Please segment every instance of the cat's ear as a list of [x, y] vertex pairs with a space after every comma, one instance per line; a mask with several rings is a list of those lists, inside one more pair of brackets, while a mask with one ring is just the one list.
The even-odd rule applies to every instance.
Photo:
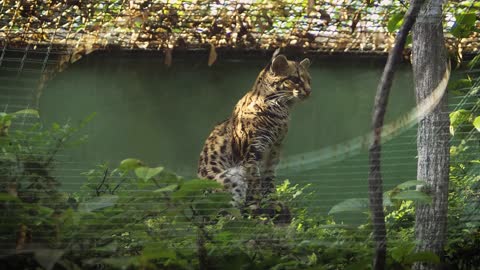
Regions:
[[288, 62], [287, 58], [283, 55], [279, 55], [277, 56], [276, 56], [272, 59], [271, 70], [273, 73], [278, 74], [286, 74], [288, 70]]
[[280, 48], [277, 48], [274, 52], [272, 56], [272, 62], [273, 60], [274, 59], [278, 56], [280, 52]]
[[300, 62], [300, 64], [303, 68], [308, 69], [311, 64], [310, 60], [307, 58], [306, 58]]

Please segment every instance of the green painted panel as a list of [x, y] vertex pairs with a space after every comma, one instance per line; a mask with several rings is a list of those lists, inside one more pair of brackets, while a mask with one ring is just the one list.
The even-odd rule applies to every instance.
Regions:
[[[75, 190], [83, 180], [78, 174], [105, 160], [115, 165], [124, 158], [131, 157], [142, 159], [152, 166], [160, 164], [187, 177], [195, 175], [197, 159], [205, 138], [216, 123], [228, 117], [237, 100], [249, 89], [267, 60], [231, 61], [220, 61], [210, 68], [206, 64], [205, 59], [186, 59], [175, 61], [171, 68], [165, 68], [162, 58], [139, 56], [124, 56], [90, 55], [77, 63], [49, 83], [41, 98], [40, 109], [43, 119], [48, 122], [78, 121], [92, 112], [97, 112], [97, 116], [86, 129], [90, 137], [89, 143], [76, 150], [67, 152], [62, 160], [63, 164], [57, 172], [67, 190]], [[307, 152], [340, 143], [368, 132], [374, 95], [383, 65], [370, 59], [351, 59], [319, 58], [314, 61], [311, 67], [313, 93], [310, 99], [298, 105], [293, 113], [290, 129], [284, 148], [284, 156]], [[344, 198], [367, 196], [367, 157], [364, 151], [345, 160], [321, 166], [317, 169], [306, 171], [284, 170], [278, 179], [288, 178], [295, 183], [313, 183], [318, 193], [318, 207], [322, 211]], [[400, 137], [385, 145], [384, 168], [387, 185], [415, 178], [415, 142], [414, 133], [410, 132], [405, 136]], [[388, 109], [387, 122], [401, 115], [413, 107], [414, 99], [410, 70], [406, 65], [401, 67], [394, 84]]]

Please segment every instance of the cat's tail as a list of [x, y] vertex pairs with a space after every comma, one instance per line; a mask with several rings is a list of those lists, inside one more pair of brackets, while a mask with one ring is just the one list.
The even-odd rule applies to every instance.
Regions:
[[236, 166], [227, 169], [220, 173], [216, 175], [214, 179], [218, 182], [223, 185], [225, 189], [232, 193], [233, 198], [232, 203], [233, 207], [240, 207], [244, 205], [246, 199], [247, 187], [248, 189], [246, 178], [246, 169], [242, 166]]

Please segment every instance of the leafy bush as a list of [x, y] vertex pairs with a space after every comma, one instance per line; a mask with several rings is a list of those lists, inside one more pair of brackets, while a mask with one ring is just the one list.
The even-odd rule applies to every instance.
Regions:
[[28, 129], [11, 128], [12, 123], [25, 114], [37, 119], [38, 114], [30, 109], [14, 114], [2, 114], [0, 120], [2, 133], [0, 145], [3, 153], [1, 160], [2, 177], [0, 195], [0, 206], [3, 211], [0, 234], [4, 250], [10, 250], [0, 260], [10, 268], [36, 268], [92, 269], [102, 265], [107, 268], [216, 269], [230, 268], [247, 269], [293, 269], [304, 268], [327, 269], [341, 269], [358, 262], [361, 254], [369, 254], [368, 228], [359, 229], [336, 224], [331, 218], [317, 217], [308, 212], [302, 199], [310, 195], [306, 186], [291, 185], [288, 180], [279, 185], [276, 192], [265, 203], [270, 205], [273, 201], [279, 208], [286, 204], [294, 217], [289, 224], [275, 225], [275, 217], [242, 212], [230, 205], [231, 195], [222, 191], [221, 186], [214, 181], [198, 179], [186, 180], [160, 167], [148, 167], [142, 161], [130, 158], [123, 161], [116, 168], [104, 163], [84, 173], [86, 181], [78, 192], [71, 194], [58, 191], [59, 183], [52, 174], [57, 154], [66, 147], [84, 141], [85, 137], [78, 138], [77, 131], [89, 121], [91, 116], [77, 126], [54, 124], [48, 128], [37, 122]]
[[[31, 126], [26, 125], [16, 126], [17, 123], [29, 122], [27, 118], [38, 119], [38, 112], [28, 109], [11, 114], [0, 113], [0, 147], [1, 151], [0, 160], [0, 206], [2, 213], [0, 220], [0, 238], [2, 242], [2, 249], [8, 251], [6, 255], [19, 254], [14, 260], [8, 260], [8, 265], [15, 264], [19, 261], [27, 265], [32, 263], [25, 254], [33, 254], [37, 261], [48, 268], [53, 266], [51, 258], [62, 256], [62, 252], [51, 248], [58, 248], [58, 238], [60, 234], [61, 217], [70, 207], [71, 202], [69, 195], [58, 191], [59, 184], [52, 174], [55, 163], [55, 157], [63, 148], [83, 142], [87, 137], [77, 137], [73, 135], [91, 119], [93, 115], [84, 120], [77, 126], [73, 126], [68, 123], [62, 126], [55, 124], [48, 128], [43, 127], [40, 123], [35, 120]], [[49, 249], [42, 249], [48, 245]]]
[[[78, 135], [78, 131], [89, 121], [89, 117], [76, 126], [54, 124], [48, 128], [37, 123], [28, 128], [15, 127], [15, 122], [26, 116], [37, 118], [38, 114], [30, 109], [16, 113], [0, 115], [1, 178], [0, 187], [0, 206], [2, 210], [0, 233], [3, 250], [8, 250], [0, 258], [0, 263], [10, 268], [77, 269], [137, 269], [348, 269], [371, 269], [372, 244], [370, 220], [358, 226], [336, 223], [335, 214], [346, 212], [363, 212], [368, 216], [368, 200], [364, 198], [350, 199], [335, 205], [328, 216], [321, 216], [308, 210], [308, 198], [315, 195], [305, 186], [293, 185], [287, 180], [278, 185], [276, 193], [265, 200], [266, 206], [290, 209], [291, 222], [278, 224], [278, 218], [231, 208], [231, 195], [223, 191], [218, 183], [210, 180], [185, 179], [161, 167], [150, 167], [135, 158], [126, 159], [117, 166], [102, 164], [84, 173], [86, 180], [78, 192], [66, 193], [58, 191], [58, 182], [53, 175], [55, 156], [66, 147], [83, 142], [86, 138]], [[477, 146], [466, 140], [462, 140], [456, 145], [452, 145], [451, 192], [449, 207], [450, 238], [446, 249], [448, 262], [466, 270], [478, 260], [479, 229], [478, 218], [478, 175], [480, 162], [468, 155], [477, 152]], [[415, 240], [413, 236], [414, 209], [415, 203], [430, 203], [430, 197], [414, 189], [421, 181], [408, 181], [384, 193], [384, 198], [389, 242], [388, 269], [409, 269], [416, 261], [440, 262], [434, 254], [414, 252]], [[467, 129], [474, 136], [478, 136], [473, 117], [467, 117], [459, 125], [472, 125]], [[477, 115], [476, 111], [469, 109], [471, 116]]]
[[480, 138], [480, 101], [478, 93], [480, 88], [480, 78], [475, 70], [479, 66], [480, 56], [476, 56], [468, 65], [469, 69], [466, 76], [456, 82], [452, 83], [453, 93], [462, 97], [460, 104], [450, 115], [451, 126], [450, 131], [453, 136], [450, 151], [451, 160], [450, 171], [448, 229], [448, 241], [446, 249], [446, 258], [449, 263], [460, 269], [471, 269], [480, 265], [480, 165], [478, 154], [480, 149], [478, 142]]

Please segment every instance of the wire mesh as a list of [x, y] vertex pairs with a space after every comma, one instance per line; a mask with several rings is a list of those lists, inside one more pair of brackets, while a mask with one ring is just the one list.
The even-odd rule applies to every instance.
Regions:
[[[211, 45], [220, 48], [265, 49], [289, 46], [315, 51], [334, 52], [356, 51], [361, 52], [385, 53], [393, 45], [393, 35], [388, 31], [389, 15], [405, 11], [406, 7], [402, 1], [364, 1], [356, 0], [334, 1], [198, 1], [124, 1], [35, 1], [4, 1], [1, 8], [0, 23], [0, 38], [11, 43], [24, 44], [28, 43], [85, 46], [92, 48], [102, 48], [109, 46], [124, 48], [158, 49], [175, 48], [207, 48]], [[466, 10], [475, 14], [480, 6], [464, 2], [451, 1], [445, 5], [446, 30], [452, 29], [457, 15]], [[474, 53], [478, 51], [478, 32], [462, 39], [459, 43], [447, 30], [447, 38], [450, 48], [456, 49], [460, 46], [464, 52]]]
[[[125, 49], [149, 49], [154, 50], [170, 48], [195, 49], [213, 45], [217, 48], [238, 48], [244, 50], [259, 50], [289, 46], [317, 52], [365, 52], [384, 53], [392, 46], [393, 36], [387, 30], [386, 12], [393, 6], [401, 10], [403, 2], [391, 1], [369, 4], [365, 1], [317, 1], [313, 6], [303, 1], [197, 1], [4, 1], [0, 18], [0, 43], [2, 50], [0, 57], [0, 107], [5, 114], [28, 108], [36, 108], [46, 82], [64, 68], [67, 62], [76, 60], [71, 55], [73, 47], [89, 50], [101, 48], [118, 47]], [[329, 210], [324, 206], [339, 202], [334, 193], [340, 192], [350, 198], [367, 198], [368, 194], [366, 181], [368, 169], [367, 156], [359, 150], [347, 148], [347, 152], [329, 148], [323, 159], [324, 163], [316, 162], [310, 167], [287, 171], [281, 174], [282, 178], [292, 179], [301, 186], [310, 184], [312, 178], [321, 179], [327, 186], [302, 201], [314, 213]], [[347, 245], [341, 245], [331, 237], [296, 235], [287, 229], [281, 232], [259, 232], [260, 224], [232, 223], [229, 228], [236, 233], [225, 242], [218, 241], [218, 248], [245, 243], [258, 249], [265, 245], [282, 248], [300, 246], [306, 242], [320, 249], [334, 248], [348, 250], [351, 243], [362, 242], [370, 248], [370, 229], [357, 230], [359, 216], [347, 215], [340, 218], [344, 224], [328, 224], [328, 217], [323, 227], [355, 231], [357, 238], [346, 239]], [[149, 190], [127, 187], [120, 192], [131, 193], [132, 201], [118, 203], [124, 208], [122, 213], [141, 223], [154, 221], [137, 216], [141, 211], [160, 218], [159, 225], [147, 233], [154, 236], [145, 243], [150, 246], [162, 243], [161, 238], [172, 239], [179, 244], [171, 249], [193, 251], [199, 246], [186, 238], [199, 236], [190, 227], [193, 221], [184, 219], [184, 214], [165, 214], [166, 202], [151, 204]], [[399, 172], [416, 174], [416, 125], [395, 134], [395, 139], [384, 144], [382, 170], [386, 176], [385, 191], [396, 187], [394, 173]], [[76, 243], [62, 243], [59, 248], [74, 252], [81, 251], [92, 242], [99, 246], [106, 246], [107, 239], [98, 239], [96, 232], [122, 226], [124, 220], [113, 216], [99, 218], [85, 216], [82, 222], [89, 224], [84, 231], [76, 232]], [[471, 201], [475, 205], [449, 233], [452, 238], [479, 221], [478, 196]], [[449, 113], [464, 108], [475, 110], [478, 103], [475, 91], [465, 95], [450, 97]], [[63, 179], [76, 176], [86, 170], [62, 168], [65, 164], [79, 161], [64, 161], [60, 152], [51, 163], [56, 169], [56, 177]], [[476, 53], [478, 49], [478, 33], [459, 41], [447, 35], [449, 46], [457, 48], [461, 46], [464, 52]], [[450, 143], [454, 145], [477, 140], [475, 129], [463, 130], [459, 125]], [[37, 228], [28, 242], [43, 242], [51, 240], [51, 228]], [[31, 246], [19, 247], [19, 243], [3, 242], [0, 247], [2, 255], [12, 254], [23, 248], [28, 251]], [[459, 2], [451, 2], [446, 10], [447, 28], [453, 26], [455, 11], [463, 8]], [[13, 215], [3, 219], [3, 225], [15, 224], [13, 232], [18, 240], [28, 229], [23, 230]], [[23, 129], [36, 125], [35, 117], [24, 115], [11, 129]], [[120, 228], [107, 237], [121, 241], [127, 239], [134, 228]], [[452, 167], [477, 159], [475, 152], [452, 158]], [[32, 165], [7, 176], [15, 178], [24, 176], [24, 172], [35, 172], [39, 168]], [[126, 178], [113, 174], [109, 179], [114, 188]], [[38, 157], [43, 157], [50, 145], [36, 147]], [[215, 210], [220, 203], [209, 203], [198, 210]], [[289, 242], [284, 243], [284, 233], [293, 235]], [[203, 194], [182, 197], [192, 199], [203, 198]], [[48, 205], [54, 209], [61, 204], [53, 201]], [[105, 202], [90, 202], [91, 209]], [[410, 224], [412, 220], [403, 220], [396, 225]], [[304, 205], [291, 207], [291, 211], [303, 209]], [[396, 235], [388, 241], [401, 241], [400, 236]], [[36, 155], [17, 153], [18, 158]], [[38, 186], [30, 191], [43, 191], [44, 187]], [[35, 136], [39, 131], [33, 130], [26, 135]], [[475, 79], [472, 87], [479, 87], [479, 80]], [[470, 70], [468, 74], [477, 75], [478, 71]], [[212, 251], [211, 257], [222, 257]], [[18, 209], [11, 203], [13, 213]], [[72, 208], [79, 207], [73, 201]], [[332, 176], [336, 176], [335, 180], [328, 180]], [[89, 258], [97, 263], [102, 261]], [[162, 218], [169, 221], [161, 223]]]

